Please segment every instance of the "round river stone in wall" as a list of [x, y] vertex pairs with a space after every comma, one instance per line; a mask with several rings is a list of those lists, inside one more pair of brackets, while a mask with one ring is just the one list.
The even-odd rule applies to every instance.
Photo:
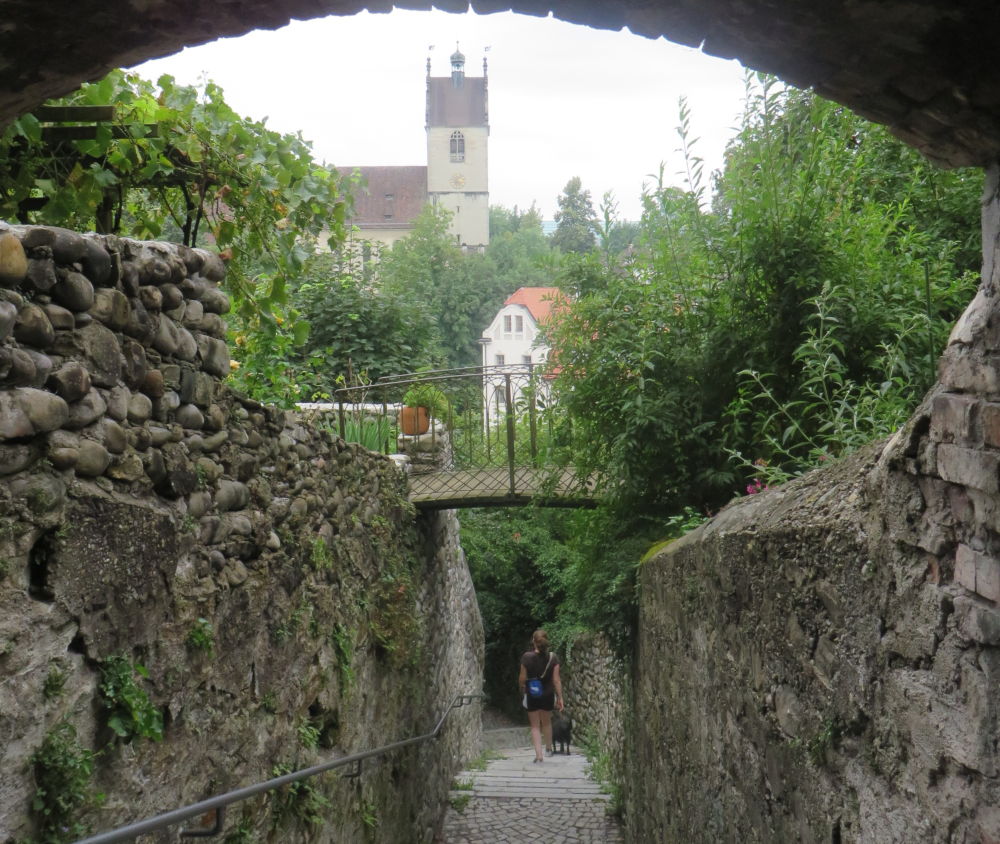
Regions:
[[21, 350], [31, 358], [35, 371], [35, 376], [31, 380], [31, 386], [36, 386], [40, 387], [45, 384], [53, 368], [53, 361], [47, 354], [30, 349]]
[[53, 327], [57, 330], [72, 330], [75, 326], [75, 321], [72, 312], [65, 308], [53, 303], [49, 303], [42, 306]]
[[51, 290], [57, 282], [54, 261], [48, 257], [43, 259], [32, 259], [28, 261], [26, 280], [36, 291], [44, 292]]
[[132, 393], [125, 387], [120, 385], [112, 388], [105, 396], [108, 416], [112, 419], [119, 422], [123, 421], [127, 418], [128, 406]]
[[9, 232], [4, 232], [0, 237], [0, 284], [11, 286], [17, 285], [25, 278], [28, 268], [28, 264], [23, 245], [19, 239]]
[[0, 375], [7, 386], [38, 386], [34, 384], [36, 373], [32, 358], [24, 349], [9, 347], [0, 349]]
[[220, 338], [224, 337], [226, 332], [225, 323], [219, 315], [212, 313], [205, 313], [199, 327], [202, 332], [216, 338]]
[[162, 372], [157, 369], [147, 371], [140, 388], [144, 394], [152, 398], [157, 398], [162, 397], [166, 389]]
[[69, 405], [69, 419], [63, 425], [71, 430], [79, 430], [91, 424], [106, 413], [106, 404], [98, 391], [92, 388], [83, 398]]
[[181, 306], [184, 302], [184, 297], [179, 287], [173, 284], [164, 284], [159, 289], [162, 296], [163, 305], [162, 306], [164, 311], [173, 311]]
[[77, 434], [62, 430], [56, 430], [49, 435], [47, 443], [47, 457], [56, 469], [62, 469], [71, 468], [75, 465], [79, 455], [80, 438]]
[[127, 417], [129, 422], [136, 425], [142, 424], [151, 418], [153, 411], [152, 401], [147, 396], [142, 393], [134, 393], [131, 397], [128, 403]]
[[76, 474], [91, 477], [97, 477], [104, 474], [111, 460], [109, 452], [100, 444], [91, 440], [83, 439], [80, 443], [79, 452], [75, 467]]
[[175, 421], [183, 427], [187, 429], [202, 429], [204, 422], [204, 416], [197, 406], [190, 404], [186, 404], [178, 407], [175, 417]]
[[132, 453], [113, 458], [110, 465], [106, 470], [106, 474], [113, 479], [129, 482], [134, 482], [141, 479], [146, 473], [142, 459], [136, 454]]
[[201, 270], [201, 274], [210, 281], [222, 281], [225, 277], [226, 271], [224, 262], [218, 254], [202, 249], [196, 249], [196, 251], [203, 261]]
[[104, 246], [91, 238], [84, 238], [85, 252], [82, 261], [84, 272], [95, 285], [102, 285], [111, 277], [112, 263], [111, 258]]
[[121, 454], [125, 452], [127, 445], [127, 437], [124, 429], [116, 422], [109, 418], [105, 418], [100, 422], [102, 439], [104, 446], [113, 454]]
[[74, 402], [86, 395], [91, 388], [90, 372], [79, 362], [73, 361], [65, 364], [50, 376], [47, 386], [68, 402]]
[[226, 480], [221, 480], [215, 496], [215, 502], [220, 512], [241, 510], [248, 506], [250, 497], [248, 488], [242, 483]]
[[198, 349], [197, 343], [193, 335], [184, 327], [177, 325], [177, 332], [178, 342], [176, 354], [182, 360], [190, 361], [194, 360], [197, 355]]
[[0, 392], [0, 440], [21, 438], [44, 432], [52, 431], [62, 427], [69, 418], [69, 409], [67, 404], [61, 397], [49, 392], [32, 388], [16, 388], [12, 390]]
[[159, 288], [151, 285], [146, 285], [139, 288], [139, 301], [148, 309], [154, 311], [160, 311], [163, 306], [163, 296]]
[[66, 273], [53, 289], [52, 295], [56, 302], [74, 312], [84, 312], [89, 310], [94, 302], [94, 286], [86, 277], [79, 273], [70, 271]]
[[230, 359], [228, 346], [225, 342], [201, 334], [198, 339], [198, 344], [204, 370], [210, 374], [223, 378], [227, 377], [230, 372]]
[[230, 309], [230, 302], [228, 297], [220, 290], [216, 288], [211, 288], [205, 292], [201, 300], [204, 310], [209, 313], [220, 314], [228, 313]]
[[128, 323], [131, 313], [131, 307], [128, 299], [121, 291], [111, 288], [98, 288], [94, 294], [94, 303], [89, 312], [96, 319], [115, 330], [123, 330]]
[[0, 476], [13, 474], [30, 466], [38, 457], [38, 450], [34, 445], [14, 444], [0, 444]]
[[152, 344], [155, 349], [162, 354], [170, 356], [174, 355], [177, 351], [178, 347], [178, 327], [174, 321], [164, 314], [160, 313], [158, 318], [158, 322], [156, 334]]
[[51, 346], [55, 338], [55, 332], [43, 309], [36, 304], [26, 304], [18, 313], [13, 333], [16, 340], [21, 343], [41, 349], [45, 349]]

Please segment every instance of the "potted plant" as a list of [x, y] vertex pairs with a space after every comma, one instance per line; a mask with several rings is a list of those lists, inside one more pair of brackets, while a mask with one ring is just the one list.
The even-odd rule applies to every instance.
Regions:
[[410, 387], [404, 395], [399, 421], [401, 431], [404, 435], [413, 436], [426, 433], [429, 428], [431, 419], [439, 419], [446, 418], [450, 405], [447, 396], [436, 386], [426, 383], [419, 383]]

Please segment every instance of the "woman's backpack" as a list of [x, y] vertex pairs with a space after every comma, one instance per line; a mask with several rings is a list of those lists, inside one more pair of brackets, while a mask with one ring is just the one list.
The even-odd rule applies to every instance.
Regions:
[[545, 669], [542, 673], [541, 677], [528, 679], [526, 685], [526, 690], [527, 696], [534, 698], [541, 697], [544, 693], [544, 689], [543, 680], [552, 662], [553, 655], [550, 651], [548, 662]]

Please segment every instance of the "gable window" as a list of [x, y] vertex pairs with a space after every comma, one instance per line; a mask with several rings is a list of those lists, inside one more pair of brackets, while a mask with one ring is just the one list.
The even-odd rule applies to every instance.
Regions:
[[519, 315], [515, 317], [515, 332], [519, 334], [523, 333], [523, 317]]
[[504, 315], [503, 320], [503, 329], [505, 333], [510, 333], [512, 330], [512, 319], [511, 315]]
[[454, 131], [450, 137], [450, 161], [453, 163], [460, 163], [465, 161], [465, 140], [462, 131]]

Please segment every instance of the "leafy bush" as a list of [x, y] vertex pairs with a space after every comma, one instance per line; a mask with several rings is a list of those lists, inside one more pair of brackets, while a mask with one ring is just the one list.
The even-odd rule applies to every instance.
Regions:
[[43, 742], [31, 758], [36, 787], [31, 806], [39, 828], [39, 844], [62, 844], [84, 837], [89, 830], [79, 819], [79, 815], [86, 809], [99, 803], [102, 797], [91, 792], [91, 783], [95, 754], [80, 745], [75, 727], [66, 720], [60, 722], [47, 733]]
[[189, 632], [186, 641], [188, 647], [194, 650], [199, 650], [204, 652], [209, 656], [213, 655], [215, 637], [213, 625], [206, 618], [198, 618], [195, 624]]
[[123, 655], [115, 655], [104, 661], [99, 689], [107, 715], [107, 726], [119, 737], [130, 743], [137, 736], [159, 741], [163, 738], [163, 713], [154, 706], [145, 690], [137, 684], [136, 677], [148, 679], [149, 674], [146, 668], [140, 664], [133, 664]]
[[[974, 291], [972, 242], [978, 229], [981, 174], [971, 171], [935, 172], [881, 129], [814, 95], [781, 86], [767, 77], [749, 76], [743, 127], [731, 145], [709, 209], [701, 164], [689, 139], [689, 116], [683, 104], [679, 131], [689, 177], [685, 190], [665, 185], [663, 177], [645, 194], [639, 248], [629, 261], [566, 261], [561, 284], [580, 297], [552, 329], [558, 401], [572, 420], [575, 465], [609, 479], [605, 490], [625, 517], [716, 508], [759, 474], [754, 463], [765, 460], [775, 478], [800, 472], [894, 429], [912, 410], [934, 379], [934, 364], [950, 326]], [[945, 213], [937, 223], [931, 210], [940, 205]]]
[[[272, 817], [272, 827], [276, 828], [292, 820], [297, 820], [314, 827], [320, 827], [325, 824], [327, 811], [331, 805], [330, 800], [317, 789], [311, 779], [303, 779], [280, 787], [273, 792]], [[276, 778], [293, 772], [293, 768], [285, 764], [279, 764], [272, 769], [272, 776]]]

